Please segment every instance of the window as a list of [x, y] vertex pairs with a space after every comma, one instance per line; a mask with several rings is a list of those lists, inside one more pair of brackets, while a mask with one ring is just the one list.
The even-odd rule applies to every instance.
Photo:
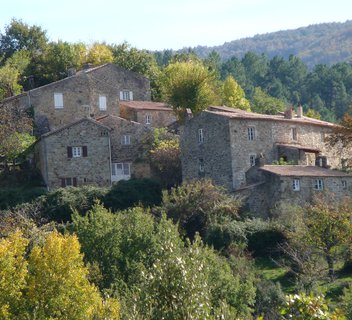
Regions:
[[133, 100], [133, 93], [132, 91], [124, 90], [122, 91], [120, 91], [120, 100], [123, 101], [128, 101]]
[[63, 94], [61, 93], [54, 93], [54, 105], [55, 109], [59, 109], [63, 108], [64, 104], [63, 106]]
[[204, 136], [203, 129], [198, 129], [198, 143], [200, 144], [204, 142]]
[[204, 160], [203, 159], [199, 159], [199, 173], [204, 173]]
[[296, 127], [292, 127], [291, 130], [291, 138], [293, 141], [297, 141], [297, 131]]
[[346, 180], [342, 180], [342, 187], [344, 190], [347, 189], [347, 181]]
[[67, 154], [68, 158], [72, 158], [87, 157], [87, 146], [75, 146], [73, 147], [67, 147]]
[[130, 145], [131, 143], [131, 136], [129, 135], [123, 135], [121, 138], [121, 144], [124, 145]]
[[321, 179], [315, 179], [314, 188], [316, 190], [323, 190], [323, 180]]
[[293, 191], [300, 191], [300, 180], [298, 179], [293, 179], [292, 182], [292, 187]]
[[151, 124], [152, 120], [152, 116], [150, 115], [146, 115], [145, 118], [145, 123], [147, 124]]
[[248, 140], [251, 141], [255, 140], [255, 128], [253, 127], [248, 127]]
[[255, 166], [256, 162], [255, 164], [256, 160], [255, 162], [256, 158], [256, 155], [250, 155], [249, 159], [250, 165], [251, 166]]
[[129, 177], [130, 175], [130, 163], [112, 163], [112, 176], [125, 176]]
[[99, 98], [99, 110], [104, 111], [108, 110], [107, 109], [107, 101], [106, 96], [102, 95], [100, 95]]
[[71, 186], [76, 187], [77, 185], [77, 178], [75, 177], [71, 178], [61, 178], [61, 187], [67, 187]]

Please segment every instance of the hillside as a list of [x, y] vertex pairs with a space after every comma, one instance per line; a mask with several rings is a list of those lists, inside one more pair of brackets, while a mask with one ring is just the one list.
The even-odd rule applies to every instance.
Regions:
[[204, 58], [213, 50], [219, 53], [222, 59], [227, 59], [233, 56], [241, 58], [245, 53], [249, 51], [261, 54], [264, 53], [270, 58], [276, 55], [287, 57], [291, 54], [299, 56], [308, 67], [312, 67], [317, 64], [333, 64], [343, 61], [352, 61], [352, 20], [349, 20], [344, 23], [327, 23], [312, 25], [293, 30], [289, 30], [274, 32], [224, 43], [223, 45], [213, 47], [199, 46], [192, 49], [199, 55]]

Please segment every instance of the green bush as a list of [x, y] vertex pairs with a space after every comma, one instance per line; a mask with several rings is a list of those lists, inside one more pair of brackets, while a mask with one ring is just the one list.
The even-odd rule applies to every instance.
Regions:
[[152, 180], [148, 179], [132, 179], [126, 181], [122, 180], [112, 186], [110, 190], [106, 194], [102, 200], [105, 207], [110, 209], [113, 211], [126, 209], [135, 205], [140, 204], [145, 207], [156, 205], [159, 205], [161, 201], [161, 189], [160, 185], [156, 182]]
[[59, 222], [71, 221], [71, 215], [75, 209], [81, 214], [85, 214], [92, 206], [96, 199], [101, 200], [107, 192], [106, 188], [91, 186], [81, 186], [83, 187], [61, 188], [54, 190], [39, 198], [38, 201], [41, 208], [42, 216], [51, 220]]
[[22, 203], [29, 202], [46, 193], [46, 189], [40, 187], [28, 188], [16, 187], [11, 188], [0, 188], [0, 210], [4, 210], [12, 208]]

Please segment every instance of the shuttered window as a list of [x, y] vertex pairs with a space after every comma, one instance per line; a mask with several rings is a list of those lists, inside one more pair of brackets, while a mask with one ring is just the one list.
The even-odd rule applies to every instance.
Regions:
[[87, 146], [75, 146], [71, 147], [67, 147], [67, 156], [68, 158], [72, 158], [87, 157], [88, 155]]
[[64, 104], [63, 106], [63, 94], [61, 93], [54, 93], [54, 105], [55, 109], [59, 109], [63, 108]]
[[104, 111], [108, 110], [107, 109], [107, 100], [106, 96], [102, 95], [100, 95], [99, 98], [99, 110]]
[[123, 101], [128, 101], [133, 100], [133, 92], [131, 91], [126, 90], [122, 90], [121, 92], [120, 90], [120, 100]]

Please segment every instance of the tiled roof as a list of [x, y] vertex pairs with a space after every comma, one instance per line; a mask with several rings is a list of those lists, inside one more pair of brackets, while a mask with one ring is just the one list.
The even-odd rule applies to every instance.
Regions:
[[346, 173], [341, 171], [333, 170], [324, 168], [317, 166], [313, 166], [291, 165], [266, 165], [258, 169], [275, 174], [281, 176], [298, 176], [321, 177], [352, 177], [352, 175]]
[[123, 106], [125, 106], [133, 109], [142, 110], [148, 110], [167, 111], [172, 111], [172, 108], [165, 103], [161, 102], [145, 101], [120, 101], [120, 105]]
[[122, 121], [128, 123], [126, 122], [132, 123], [138, 125], [142, 125], [141, 123], [130, 120], [128, 120], [124, 118], [113, 115], [108, 114], [97, 118], [96, 117], [96, 121], [103, 123], [105, 125], [109, 126], [109, 123], [111, 123], [111, 121]]
[[100, 126], [107, 130], [111, 130], [112, 129], [108, 127], [92, 118], [85, 117], [78, 120], [63, 126], [55, 130], [47, 132], [40, 137], [44, 138], [57, 133], [71, 127], [76, 125], [82, 122], [87, 121], [99, 126]]
[[211, 106], [205, 111], [210, 113], [219, 115], [233, 119], [261, 120], [266, 121], [280, 121], [290, 123], [308, 124], [315, 125], [330, 127], [337, 126], [332, 123], [311, 118], [303, 116], [301, 117], [293, 116], [292, 119], [285, 118], [284, 114], [271, 115], [261, 114], [250, 112], [245, 111], [240, 109], [231, 108], [224, 106]]

